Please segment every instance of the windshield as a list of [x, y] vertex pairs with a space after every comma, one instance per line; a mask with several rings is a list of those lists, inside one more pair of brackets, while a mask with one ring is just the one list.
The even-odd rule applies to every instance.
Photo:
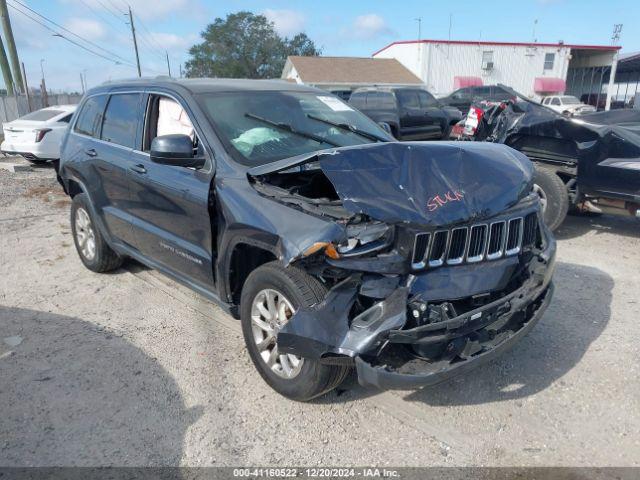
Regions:
[[377, 138], [391, 141], [390, 137], [370, 119], [337, 98], [327, 93], [280, 91], [244, 91], [206, 94], [200, 96], [204, 109], [222, 141], [236, 160], [247, 166], [257, 166], [290, 157], [333, 147], [355, 145], [375, 142]]
[[562, 96], [561, 99], [563, 105], [575, 104], [579, 104], [581, 103], [576, 97], [572, 96]]

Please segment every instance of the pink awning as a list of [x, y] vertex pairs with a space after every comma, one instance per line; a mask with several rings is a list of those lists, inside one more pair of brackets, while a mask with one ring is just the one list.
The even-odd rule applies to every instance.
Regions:
[[467, 87], [478, 86], [482, 86], [483, 82], [480, 77], [466, 76], [454, 76], [454, 90]]
[[560, 78], [542, 77], [537, 77], [534, 81], [534, 91], [537, 93], [563, 93], [566, 89], [566, 81]]

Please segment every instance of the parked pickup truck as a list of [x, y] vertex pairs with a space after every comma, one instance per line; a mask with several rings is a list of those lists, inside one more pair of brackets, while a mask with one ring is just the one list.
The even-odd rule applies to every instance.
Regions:
[[554, 96], [548, 96], [543, 98], [541, 102], [542, 104], [558, 113], [569, 116], [580, 115], [588, 113], [592, 113], [596, 111], [595, 106], [584, 104], [574, 96], [566, 95], [556, 95]]
[[249, 355], [263, 379], [279, 393], [297, 400], [309, 400], [338, 386], [354, 365], [361, 384], [389, 388], [408, 388], [434, 384], [489, 361], [514, 344], [535, 325], [551, 300], [556, 242], [540, 218], [540, 199], [532, 190], [533, 166], [525, 156], [503, 145], [475, 143], [398, 143], [368, 118], [324, 91], [277, 81], [171, 79], [161, 78], [108, 83], [87, 92], [64, 140], [57, 174], [67, 194], [71, 196], [71, 230], [80, 259], [91, 271], [104, 272], [118, 268], [128, 256], [158, 270], [225, 307], [241, 324]]
[[375, 121], [389, 126], [389, 130], [397, 140], [413, 140], [447, 139], [452, 125], [456, 124], [462, 117], [462, 113], [457, 108], [441, 104], [433, 95], [424, 89], [412, 87], [363, 87], [352, 93], [349, 99], [349, 104]]

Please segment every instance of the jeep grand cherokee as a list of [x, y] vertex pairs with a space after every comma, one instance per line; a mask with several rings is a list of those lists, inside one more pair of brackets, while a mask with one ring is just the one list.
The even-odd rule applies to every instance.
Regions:
[[551, 300], [555, 241], [541, 221], [538, 195], [532, 193], [532, 164], [525, 156], [503, 145], [472, 143], [399, 143], [362, 114], [324, 91], [277, 81], [144, 79], [105, 84], [89, 91], [81, 103], [62, 146], [59, 179], [72, 200], [71, 226], [79, 257], [86, 267], [98, 273], [116, 269], [127, 256], [154, 268], [221, 304], [240, 321], [250, 357], [264, 380], [280, 394], [305, 401], [336, 388], [354, 365], [361, 384], [388, 388], [408, 388], [434, 384], [493, 358], [531, 330]]

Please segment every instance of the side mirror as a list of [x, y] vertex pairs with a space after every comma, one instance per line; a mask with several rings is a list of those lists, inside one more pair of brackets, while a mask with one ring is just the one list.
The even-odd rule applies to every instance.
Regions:
[[169, 134], [154, 138], [151, 144], [150, 155], [150, 159], [155, 163], [173, 166], [201, 168], [205, 165], [205, 158], [194, 158], [193, 143], [191, 139], [188, 135], [180, 134]]
[[387, 132], [387, 133], [392, 134], [392, 131], [390, 125], [386, 122], [378, 122], [378, 124], [381, 128]]

